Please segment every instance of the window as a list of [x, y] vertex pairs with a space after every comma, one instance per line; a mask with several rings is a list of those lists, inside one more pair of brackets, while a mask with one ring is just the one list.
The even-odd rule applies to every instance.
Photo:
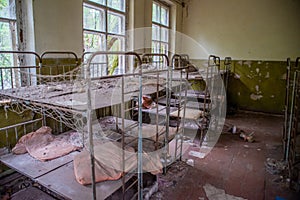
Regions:
[[[0, 0], [0, 49], [3, 50], [16, 50], [17, 46], [16, 31], [16, 20], [15, 1], [13, 0]], [[13, 87], [13, 86], [16, 82], [13, 78], [17, 78], [14, 72], [15, 71], [13, 71], [9, 69], [5, 69], [5, 67], [8, 67], [13, 66], [16, 61], [12, 55], [13, 54], [1, 54], [0, 57], [0, 89], [5, 89]]]
[[[125, 32], [126, 10], [126, 0], [90, 0], [88, 1], [84, 1], [83, 8], [83, 27], [84, 49], [85, 52], [102, 51], [125, 51]], [[98, 64], [93, 66], [98, 68], [96, 69], [91, 69], [102, 73], [99, 75], [116, 74], [120, 74], [125, 72], [124, 65], [124, 56], [115, 56], [112, 55], [108, 56], [99, 56], [96, 60]], [[105, 67], [108, 65], [110, 67]]]
[[155, 53], [160, 53], [167, 54], [168, 56], [169, 44], [169, 7], [161, 3], [155, 1], [153, 2], [152, 15], [152, 52]]

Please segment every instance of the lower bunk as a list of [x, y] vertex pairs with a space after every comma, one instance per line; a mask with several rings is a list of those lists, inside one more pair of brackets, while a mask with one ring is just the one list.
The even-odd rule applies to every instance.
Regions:
[[[65, 199], [82, 199], [86, 198], [91, 199], [93, 194], [91, 184], [91, 170], [88, 148], [74, 148], [68, 153], [64, 153], [60, 155], [58, 151], [62, 146], [60, 142], [58, 146], [48, 142], [49, 150], [39, 144], [37, 149], [39, 157], [35, 158], [36, 154], [31, 151], [20, 154], [16, 154], [8, 150], [8, 153], [0, 157], [1, 163], [29, 178], [35, 183], [44, 187]], [[137, 132], [136, 122], [131, 120], [125, 120], [126, 127], [131, 127], [130, 131], [124, 130], [120, 130], [122, 126], [118, 126], [122, 120], [115, 117], [105, 117], [92, 123], [95, 130], [101, 129], [101, 131], [95, 131], [93, 139], [95, 156], [96, 160], [102, 160], [107, 159], [105, 163], [95, 162], [95, 171], [101, 170], [96, 187], [96, 194], [97, 199], [119, 199], [125, 195], [127, 199], [133, 198], [137, 193], [137, 178], [136, 169], [137, 161], [136, 157], [137, 142], [135, 137]], [[152, 134], [156, 126], [146, 123], [143, 127], [143, 144], [145, 152], [151, 152], [162, 147], [164, 139], [163, 133], [165, 130], [161, 127], [161, 135]], [[164, 155], [147, 157], [147, 153], [143, 158], [144, 162], [148, 162], [149, 169], [143, 169], [149, 172], [142, 176], [148, 176], [144, 181], [144, 188], [152, 187], [155, 183], [157, 173], [162, 173], [162, 169], [164, 164], [163, 159]], [[74, 131], [69, 131], [53, 137], [58, 138], [62, 138], [66, 135], [70, 136], [70, 143], [77, 144], [80, 137], [74, 137]], [[170, 128], [168, 141], [173, 144], [176, 133], [176, 128]], [[122, 158], [120, 150], [123, 143], [128, 147], [129, 154]], [[31, 143], [22, 139], [28, 137], [32, 133], [29, 133], [20, 138], [18, 142], [22, 141], [26, 145], [31, 145], [28, 149], [33, 148]], [[49, 153], [52, 157], [55, 152], [58, 156], [52, 159], [45, 159], [44, 155]], [[83, 146], [87, 147], [87, 138], [83, 135], [82, 140]], [[17, 144], [14, 148], [14, 152], [20, 153], [20, 149]], [[169, 154], [173, 154], [174, 150], [168, 149]], [[38, 141], [44, 141], [40, 137]], [[20, 127], [24, 124], [18, 124]], [[175, 154], [170, 156], [174, 158]], [[124, 159], [126, 160], [124, 165]]]

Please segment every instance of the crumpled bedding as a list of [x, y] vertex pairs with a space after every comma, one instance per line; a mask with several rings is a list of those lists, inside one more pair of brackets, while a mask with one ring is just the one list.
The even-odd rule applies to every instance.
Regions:
[[[123, 162], [122, 153], [121, 143], [115, 142], [108, 142], [100, 144], [95, 144], [94, 148], [95, 166], [95, 183], [110, 180], [117, 180], [121, 178], [126, 173], [134, 171], [135, 173], [137, 168], [137, 154], [132, 147], [125, 147], [125, 162]], [[87, 185], [92, 183], [91, 178], [91, 166], [90, 155], [88, 150], [84, 150], [76, 155], [74, 159], [74, 171], [77, 182], [83, 185]], [[154, 174], [160, 173], [163, 166], [158, 155], [150, 155], [146, 153], [143, 153], [143, 170], [150, 172]]]
[[52, 134], [52, 128], [44, 126], [34, 132], [32, 132], [21, 137], [15, 146], [11, 151], [15, 154], [23, 154], [28, 152], [31, 156], [41, 161], [45, 161], [54, 159], [68, 154], [71, 152], [82, 148], [78, 138], [80, 138], [80, 134], [76, 132], [72, 132], [61, 134], [56, 136]]

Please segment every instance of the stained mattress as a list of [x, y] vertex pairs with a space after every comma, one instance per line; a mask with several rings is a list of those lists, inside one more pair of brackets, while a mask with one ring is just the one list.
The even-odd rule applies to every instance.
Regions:
[[62, 134], [56, 136], [51, 133], [52, 129], [46, 126], [44, 126], [34, 132], [32, 132], [21, 137], [14, 148], [11, 150], [15, 154], [23, 154], [28, 152], [31, 156], [41, 161], [45, 161], [54, 159], [68, 154], [71, 152], [83, 148], [79, 141], [78, 143], [80, 137], [79, 133], [75, 132], [70, 132]]

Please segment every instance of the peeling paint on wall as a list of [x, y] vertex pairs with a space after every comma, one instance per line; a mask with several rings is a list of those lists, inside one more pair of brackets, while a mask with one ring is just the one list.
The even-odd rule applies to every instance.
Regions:
[[250, 69], [251, 67], [252, 61], [246, 61], [242, 64], [247, 65]]
[[268, 71], [265, 77], [266, 78], [270, 78], [270, 73]]
[[259, 85], [256, 85], [255, 87], [257, 94], [263, 93], [259, 90]]
[[260, 99], [264, 97], [261, 95], [259, 95], [252, 93], [250, 96], [251, 99], [255, 101], [256, 101]]
[[281, 78], [282, 80], [286, 80], [286, 73], [282, 75]]
[[[268, 61], [268, 62], [259, 60], [257, 61], [251, 61], [251, 68], [248, 67], [250, 62], [248, 61], [236, 60], [232, 61], [231, 69], [232, 69], [228, 85], [228, 90], [227, 99], [228, 105], [232, 111], [232, 109], [240, 109], [263, 112], [271, 113], [282, 114], [284, 109], [285, 95], [285, 80], [283, 80], [282, 77], [285, 79], [286, 67], [286, 61]], [[196, 59], [192, 62], [197, 61], [197, 63], [204, 63], [208, 61], [204, 60], [196, 60]], [[221, 68], [223, 69], [223, 63], [225, 62], [221, 61]], [[260, 70], [255, 70], [258, 68]]]
[[250, 75], [248, 75], [246, 76], [250, 79], [252, 79], [254, 78]]
[[[260, 60], [256, 61], [251, 61], [251, 68], [249, 68], [249, 61], [246, 62], [242, 61], [233, 61], [234, 72], [235, 72], [229, 82], [228, 96], [228, 100], [229, 104], [236, 108], [265, 112], [278, 113], [282, 113], [284, 108], [285, 80], [281, 80], [283, 76], [285, 78], [286, 65], [285, 61], [263, 61]], [[235, 74], [239, 74], [239, 79], [235, 79]]]

